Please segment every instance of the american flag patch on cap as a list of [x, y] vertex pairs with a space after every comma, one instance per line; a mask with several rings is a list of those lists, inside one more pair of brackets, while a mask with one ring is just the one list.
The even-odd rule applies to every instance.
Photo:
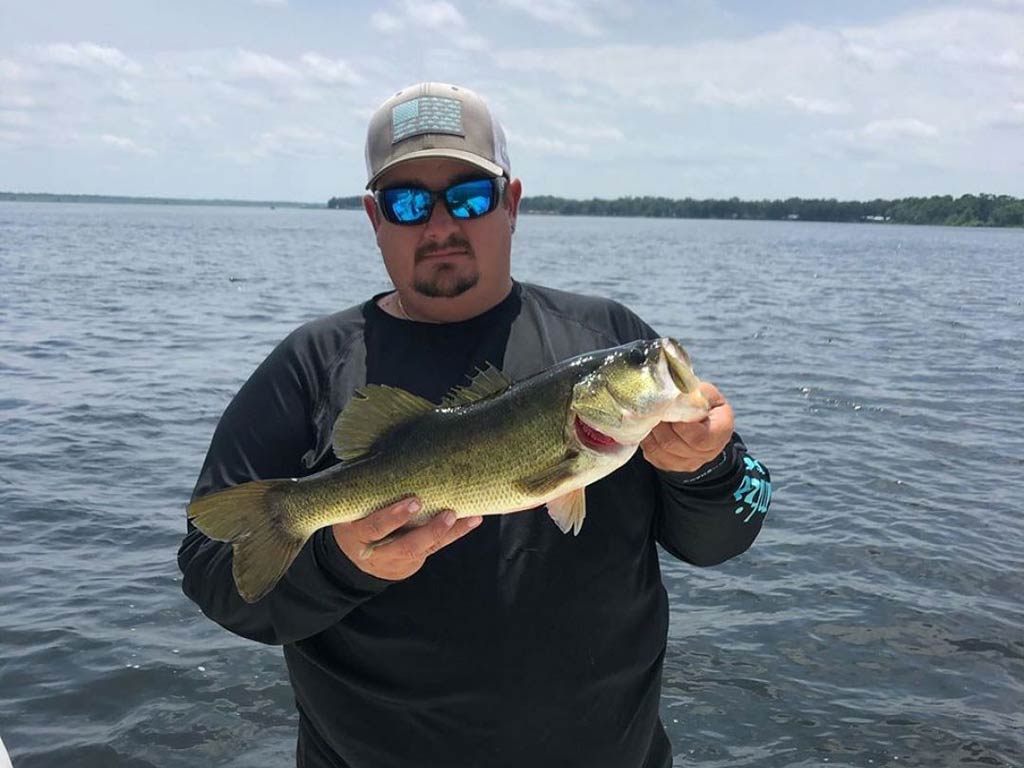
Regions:
[[437, 133], [464, 136], [462, 120], [462, 104], [459, 100], [430, 96], [425, 96], [403, 102], [392, 109], [392, 145], [412, 136], [430, 133]]

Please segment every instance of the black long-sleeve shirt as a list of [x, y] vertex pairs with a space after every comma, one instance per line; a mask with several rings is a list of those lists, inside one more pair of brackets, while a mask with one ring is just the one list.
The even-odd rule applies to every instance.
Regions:
[[[210, 540], [190, 525], [179, 552], [184, 591], [212, 619], [241, 636], [283, 646], [300, 716], [297, 765], [321, 768], [452, 768], [458, 766], [580, 766], [616, 768], [663, 768], [671, 764], [671, 748], [657, 714], [669, 615], [655, 544], [693, 565], [714, 565], [745, 551], [757, 535], [768, 500], [768, 475], [735, 435], [721, 456], [696, 474], [658, 472], [638, 454], [622, 468], [587, 488], [587, 519], [578, 537], [564, 536], [542, 511], [487, 517], [477, 530], [428, 558], [421, 571], [401, 582], [388, 582], [362, 572], [339, 550], [328, 527], [315, 533], [277, 587], [256, 605], [241, 600], [232, 581], [230, 545]], [[438, 325], [400, 320], [381, 311], [374, 300], [304, 325], [279, 345], [243, 386], [220, 419], [193, 497], [249, 480], [310, 475], [337, 462], [330, 449], [333, 421], [356, 389], [367, 383], [390, 384], [435, 401], [488, 361], [517, 381], [570, 356], [658, 335], [631, 312], [613, 302], [517, 283], [507, 299], [484, 314], [464, 322]]]

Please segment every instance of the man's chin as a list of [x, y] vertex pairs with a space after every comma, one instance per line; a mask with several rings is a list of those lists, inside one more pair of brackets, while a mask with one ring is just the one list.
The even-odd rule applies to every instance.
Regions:
[[416, 292], [424, 296], [432, 298], [454, 298], [461, 295], [475, 287], [479, 281], [479, 274], [475, 272], [471, 274], [459, 274], [450, 269], [441, 269], [428, 276], [414, 280], [413, 287]]

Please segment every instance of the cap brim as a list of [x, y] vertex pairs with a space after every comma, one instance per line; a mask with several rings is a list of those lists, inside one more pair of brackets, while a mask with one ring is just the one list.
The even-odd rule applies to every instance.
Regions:
[[405, 154], [385, 164], [368, 181], [365, 189], [370, 189], [379, 178], [392, 168], [410, 161], [427, 158], [446, 158], [461, 161], [474, 166], [494, 176], [502, 176], [505, 172], [501, 166], [470, 152], [462, 150], [445, 148], [433, 148], [415, 151]]

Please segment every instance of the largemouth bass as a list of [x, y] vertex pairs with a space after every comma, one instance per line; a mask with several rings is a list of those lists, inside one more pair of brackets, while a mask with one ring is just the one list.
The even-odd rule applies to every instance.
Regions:
[[578, 534], [585, 516], [585, 487], [626, 464], [648, 433], [661, 421], [699, 421], [706, 416], [709, 406], [683, 347], [673, 339], [641, 340], [572, 358], [513, 385], [492, 366], [480, 371], [467, 386], [454, 388], [438, 405], [400, 389], [370, 384], [358, 391], [336, 421], [332, 443], [341, 463], [306, 478], [248, 482], [198, 498], [188, 507], [188, 517], [208, 537], [233, 544], [233, 580], [245, 601], [256, 602], [274, 587], [310, 536], [320, 528], [361, 518], [413, 494], [423, 503], [410, 525], [421, 525], [448, 508], [459, 517], [509, 513], [547, 505], [550, 516], [563, 532]]

